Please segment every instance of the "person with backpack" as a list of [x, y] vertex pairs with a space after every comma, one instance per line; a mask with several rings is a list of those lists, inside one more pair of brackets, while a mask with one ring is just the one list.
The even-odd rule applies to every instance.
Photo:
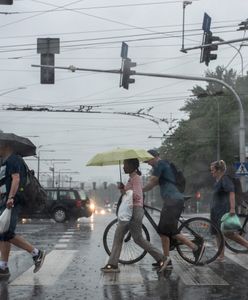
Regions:
[[[221, 230], [221, 219], [227, 212], [232, 216], [236, 214], [235, 206], [236, 189], [238, 193], [239, 193], [240, 186], [239, 188], [236, 180], [235, 182], [232, 177], [228, 174], [226, 164], [224, 160], [220, 160], [210, 163], [210, 171], [212, 176], [215, 180], [213, 190], [213, 194], [210, 211], [210, 218]], [[246, 240], [236, 232], [224, 232], [224, 234], [227, 238], [235, 241], [248, 249], [248, 241]], [[218, 259], [220, 262], [224, 261], [224, 247]], [[235, 185], [238, 187], [235, 189]], [[212, 234], [215, 234], [214, 230]]]
[[[152, 174], [148, 182], [143, 188], [143, 192], [147, 192], [159, 184], [160, 189], [160, 193], [163, 200], [163, 204], [158, 227], [158, 232], [160, 236], [164, 253], [167, 258], [167, 269], [172, 268], [172, 263], [169, 255], [170, 247], [170, 239], [175, 239], [189, 247], [192, 251], [195, 260], [195, 264], [199, 264], [205, 249], [204, 241], [197, 244], [192, 242], [183, 235], [178, 233], [178, 220], [184, 208], [184, 197], [183, 193], [179, 191], [180, 185], [176, 183], [184, 180], [176, 180], [179, 171], [177, 171], [175, 165], [166, 160], [162, 160], [159, 156], [159, 152], [154, 149], [148, 150], [148, 152], [154, 157], [146, 162], [153, 168]], [[156, 267], [159, 263], [155, 262], [152, 266]]]
[[38, 272], [44, 262], [45, 256], [45, 252], [36, 248], [19, 235], [16, 235], [15, 231], [18, 219], [18, 215], [23, 204], [22, 194], [19, 191], [20, 186], [25, 185], [26, 177], [26, 168], [23, 160], [20, 156], [15, 154], [13, 146], [11, 144], [0, 142], [0, 156], [3, 160], [0, 169], [0, 216], [6, 208], [11, 210], [11, 218], [8, 231], [0, 234], [0, 251], [1, 255], [0, 264], [0, 279], [5, 277], [5, 278], [10, 276], [8, 265], [9, 256], [11, 247], [12, 244], [30, 253], [33, 259], [34, 265], [34, 273]]

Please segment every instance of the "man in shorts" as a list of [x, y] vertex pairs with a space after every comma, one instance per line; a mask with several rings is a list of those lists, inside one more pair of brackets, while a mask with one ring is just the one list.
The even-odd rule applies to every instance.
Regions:
[[[176, 181], [175, 176], [172, 170], [168, 161], [160, 159], [159, 154], [156, 150], [152, 149], [147, 151], [154, 157], [146, 162], [153, 168], [152, 172], [152, 176], [149, 178], [149, 182], [143, 187], [143, 192], [147, 192], [157, 185], [159, 185], [160, 189], [160, 193], [163, 200], [163, 205], [158, 226], [158, 232], [160, 235], [164, 254], [167, 258], [167, 268], [172, 268], [172, 264], [171, 260], [169, 256], [170, 246], [170, 239], [173, 238], [186, 245], [192, 250], [195, 260], [195, 264], [198, 264], [201, 259], [205, 249], [204, 242], [202, 243], [196, 244], [192, 242], [183, 235], [178, 233], [178, 220], [183, 210], [184, 206], [184, 195], [180, 193], [175, 183]], [[154, 266], [158, 266], [157, 262], [152, 265]]]
[[0, 261], [0, 279], [5, 278], [10, 276], [8, 265], [11, 244], [29, 252], [33, 259], [34, 265], [34, 273], [38, 272], [44, 262], [45, 256], [45, 252], [36, 248], [19, 235], [16, 235], [15, 231], [20, 210], [23, 203], [19, 190], [20, 186], [24, 184], [26, 180], [26, 169], [22, 158], [14, 153], [14, 150], [10, 144], [0, 142], [0, 156], [3, 160], [0, 169], [0, 216], [6, 208], [11, 209], [11, 216], [10, 225], [8, 231], [0, 234], [0, 252], [1, 256]]

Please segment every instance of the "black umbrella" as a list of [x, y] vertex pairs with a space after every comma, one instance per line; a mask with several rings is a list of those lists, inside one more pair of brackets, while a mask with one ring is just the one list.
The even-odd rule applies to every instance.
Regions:
[[6, 143], [12, 147], [14, 151], [14, 153], [23, 156], [21, 157], [30, 156], [36, 155], [36, 146], [27, 138], [13, 134], [14, 133], [6, 133], [0, 132], [0, 146], [2, 142], [3, 143]]

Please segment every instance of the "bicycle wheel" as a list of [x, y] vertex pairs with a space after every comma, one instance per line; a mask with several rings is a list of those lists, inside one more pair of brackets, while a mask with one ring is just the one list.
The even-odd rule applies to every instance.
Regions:
[[[228, 249], [236, 253], [248, 253], [248, 249], [247, 248], [232, 240], [225, 235], [225, 244]], [[244, 224], [239, 232], [238, 232], [240, 236], [241, 236], [245, 239], [248, 240], [248, 222], [246, 222], [246, 216], [240, 214], [238, 215], [240, 220], [241, 224]]]
[[[119, 260], [120, 263], [125, 264], [132, 264], [137, 262], [143, 258], [146, 254], [147, 252], [137, 245], [132, 238], [130, 232], [128, 231], [124, 238], [122, 248], [121, 254]], [[103, 242], [104, 248], [108, 255], [110, 256], [113, 243], [115, 231], [118, 223], [118, 219], [116, 219], [109, 223], [104, 232], [103, 237]], [[150, 238], [149, 233], [146, 227], [142, 224], [142, 234], [145, 239], [149, 241], [150, 241]]]
[[[211, 220], [203, 217], [195, 217], [189, 219], [182, 223], [179, 229], [179, 233], [185, 236], [193, 242], [198, 243], [196, 242], [200, 240], [204, 240], [205, 250], [201, 259], [198, 265], [208, 264], [214, 261], [220, 254], [223, 248], [224, 244], [224, 240], [223, 236], [221, 232]], [[192, 250], [187, 246], [183, 244], [179, 243], [176, 246], [179, 254], [183, 259], [192, 264], [195, 264], [195, 259]], [[216, 233], [213, 236], [213, 230]], [[217, 239], [220, 241], [217, 243]]]

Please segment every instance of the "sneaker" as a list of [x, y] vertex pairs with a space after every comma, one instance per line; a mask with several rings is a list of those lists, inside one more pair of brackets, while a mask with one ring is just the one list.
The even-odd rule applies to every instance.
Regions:
[[201, 242], [197, 244], [199, 245], [197, 245], [198, 247], [197, 249], [193, 251], [193, 253], [195, 260], [195, 264], [198, 264], [200, 261], [202, 257], [205, 250], [205, 248], [204, 241]]
[[[155, 268], [160, 268], [161, 264], [161, 262], [154, 262], [156, 263], [152, 263], [152, 266]], [[173, 269], [172, 260], [170, 260], [167, 265], [166, 268], [167, 269]]]
[[42, 266], [46, 255], [45, 251], [39, 250], [39, 251], [38, 255], [34, 256], [33, 259], [35, 267], [33, 271], [35, 273], [39, 271]]
[[160, 264], [158, 272], [159, 273], [163, 272], [167, 267], [169, 263], [170, 261], [171, 263], [171, 260], [169, 256], [167, 257], [162, 261], [160, 261]]
[[102, 272], [109, 273], [119, 273], [120, 271], [120, 269], [118, 268], [119, 267], [114, 265], [108, 264], [102, 268], [101, 269]]
[[9, 268], [8, 267], [4, 269], [0, 268], [0, 278], [5, 278], [10, 276]]

